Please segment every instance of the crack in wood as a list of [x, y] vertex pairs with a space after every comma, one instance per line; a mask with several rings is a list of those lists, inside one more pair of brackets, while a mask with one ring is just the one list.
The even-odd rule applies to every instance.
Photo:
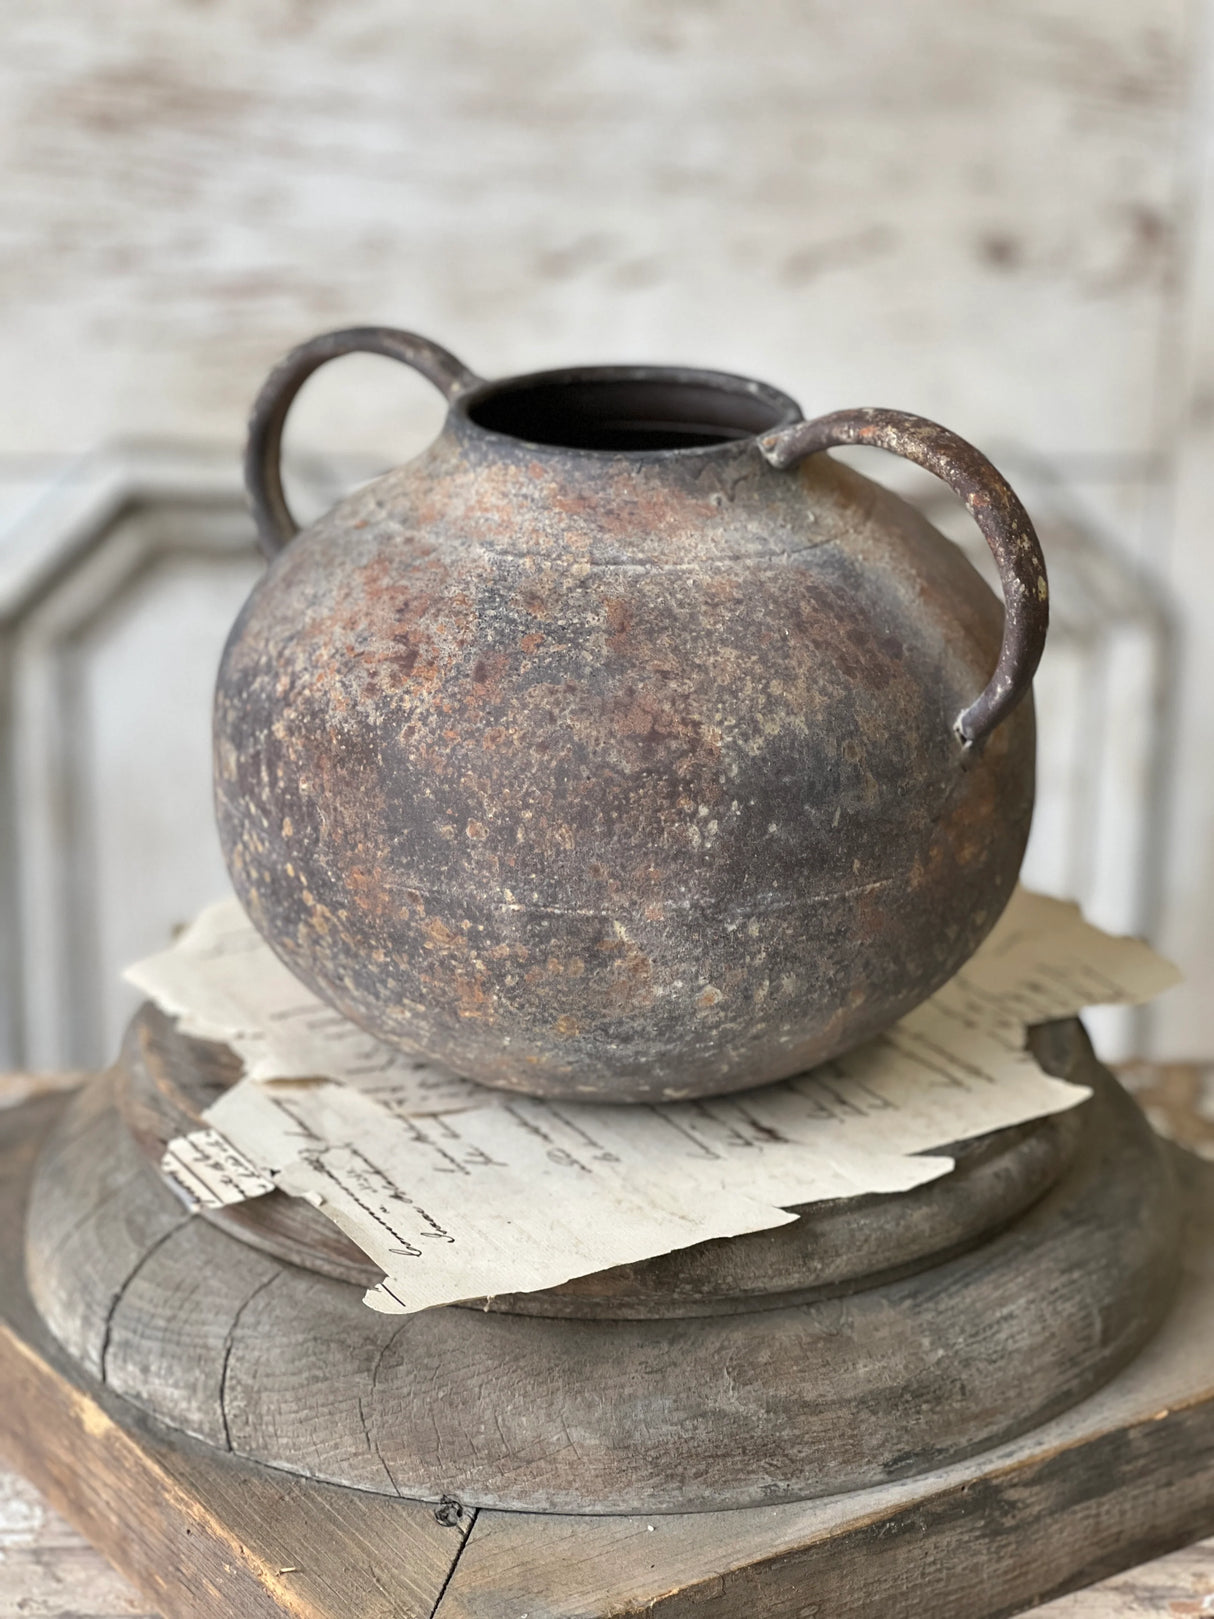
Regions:
[[143, 1269], [164, 1244], [194, 1217], [187, 1215], [154, 1241], [142, 1255], [116, 1292], [107, 1310], [98, 1358], [98, 1375], [101, 1383], [108, 1383], [107, 1362], [111, 1339], [113, 1322], [118, 1308], [129, 1289]]
[[[360, 1397], [358, 1401], [358, 1413], [363, 1425], [369, 1448], [376, 1456], [394, 1493], [400, 1498], [402, 1493], [382, 1453], [377, 1439], [371, 1432]], [[377, 1390], [379, 1376], [385, 1358], [409, 1322], [405, 1321], [396, 1328], [381, 1347], [377, 1355], [372, 1369], [370, 1395], [373, 1401]]]
[[219, 1411], [227, 1450], [235, 1454], [232, 1441], [226, 1402], [228, 1372], [237, 1329], [242, 1318], [255, 1299], [280, 1277], [281, 1272], [277, 1272], [262, 1281], [249, 1293], [236, 1312], [225, 1338], [220, 1374], [218, 1395]]
[[462, 1539], [433, 1604], [428, 1619], [435, 1619], [442, 1604], [444, 1597], [458, 1567], [464, 1552], [468, 1545], [480, 1514], [480, 1509], [473, 1509]]

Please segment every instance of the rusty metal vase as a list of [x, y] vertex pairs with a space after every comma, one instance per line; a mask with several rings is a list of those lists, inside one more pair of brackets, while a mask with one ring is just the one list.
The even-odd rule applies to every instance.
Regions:
[[[1035, 767], [1031, 683], [1047, 625], [1045, 566], [1024, 509], [992, 465], [945, 428], [898, 412], [855, 409], [807, 422], [787, 395], [747, 379], [690, 369], [595, 367], [485, 383], [438, 346], [408, 333], [365, 328], [321, 337], [293, 352], [272, 374], [254, 410], [246, 470], [268, 568], [236, 622], [222, 660], [215, 710], [216, 799], [222, 844], [239, 898], [276, 953], [318, 994], [382, 1040], [491, 1084], [536, 1094], [618, 1101], [698, 1096], [759, 1085], [823, 1061], [874, 1034], [921, 1002], [966, 960], [997, 919], [1015, 883], [1031, 819]], [[355, 349], [390, 355], [425, 373], [449, 398], [445, 428], [425, 454], [354, 493], [300, 534], [283, 498], [278, 458], [285, 414], [302, 381], [324, 360]], [[959, 551], [901, 499], [820, 451], [839, 444], [874, 444], [930, 468], [959, 492], [988, 539], [1002, 575], [1006, 611]]]

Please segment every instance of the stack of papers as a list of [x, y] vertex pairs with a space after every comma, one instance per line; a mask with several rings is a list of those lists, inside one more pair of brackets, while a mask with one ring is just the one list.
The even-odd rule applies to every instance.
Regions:
[[278, 1189], [308, 1200], [339, 1226], [386, 1275], [365, 1301], [380, 1312], [406, 1313], [461, 1300], [548, 1288], [568, 1280], [705, 1241], [775, 1227], [797, 1218], [788, 1208], [844, 1196], [905, 1191], [951, 1171], [948, 1144], [1071, 1108], [1089, 1092], [1043, 1074], [1025, 1048], [1026, 1027], [1098, 1004], [1140, 1003], [1178, 982], [1178, 971], [1139, 941], [1110, 936], [1085, 923], [1074, 906], [1019, 889], [994, 931], [958, 975], [921, 1006], [873, 1041], [814, 1071], [763, 1088], [700, 1101], [616, 1106], [532, 1099], [474, 1084], [438, 1064], [385, 1047], [309, 993], [262, 941], [234, 899], [209, 907], [170, 949], [130, 968], [125, 976], [193, 1036], [227, 1043], [244, 1061], [245, 1076], [205, 1113], [206, 1128], [171, 1142], [161, 1167], [198, 1206], [216, 1208]]

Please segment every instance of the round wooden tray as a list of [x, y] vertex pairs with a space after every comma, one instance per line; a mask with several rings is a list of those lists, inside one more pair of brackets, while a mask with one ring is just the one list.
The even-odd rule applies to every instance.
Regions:
[[1077, 1020], [1034, 1032], [1039, 1059], [1094, 1089], [1093, 1100], [1056, 1122], [969, 1145], [956, 1173], [917, 1192], [813, 1208], [793, 1227], [710, 1245], [496, 1309], [441, 1308], [402, 1318], [377, 1315], [361, 1304], [362, 1277], [341, 1279], [314, 1226], [285, 1228], [265, 1198], [259, 1226], [188, 1214], [154, 1169], [154, 1144], [175, 1108], [185, 1117], [233, 1076], [191, 1071], [203, 1059], [146, 1015], [134, 1028], [121, 1065], [76, 1100], [43, 1151], [30, 1202], [26, 1260], [32, 1293], [52, 1332], [91, 1372], [165, 1422], [262, 1463], [372, 1491], [527, 1510], [589, 1513], [715, 1509], [837, 1493], [940, 1466], [1020, 1433], [1087, 1395], [1131, 1359], [1163, 1317], [1175, 1282], [1179, 1205], [1164, 1154], [1133, 1103], [1095, 1061]]

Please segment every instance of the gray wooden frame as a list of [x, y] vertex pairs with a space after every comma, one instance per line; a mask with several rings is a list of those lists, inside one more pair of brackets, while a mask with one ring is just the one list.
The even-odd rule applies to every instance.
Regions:
[[[237, 602], [262, 569], [240, 479], [239, 454], [232, 449], [146, 444], [108, 449], [67, 468], [17, 526], [0, 537], [0, 1067], [94, 1067], [112, 1059], [105, 988], [116, 965], [99, 961], [99, 903], [86, 718], [90, 685], [90, 642], [150, 589], [168, 588], [184, 564], [232, 574], [226, 593]], [[315, 513], [330, 504], [343, 486], [375, 470], [365, 465], [302, 460], [289, 466], [300, 506]], [[200, 707], [185, 720], [205, 737], [211, 656], [217, 663], [228, 616], [214, 625], [213, 649], [192, 647], [208, 664], [196, 670]], [[209, 826], [209, 799], [198, 802], [198, 826]], [[183, 862], [188, 862], [194, 829], [183, 828]], [[163, 727], [179, 726], [181, 719], [165, 708]], [[168, 941], [158, 935], [139, 946], [151, 950]], [[199, 901], [183, 893], [183, 909]]]
[[[0, 603], [0, 879], [0, 1061], [15, 1067], [32, 1058], [77, 1067], [96, 1060], [99, 980], [91, 955], [94, 936], [94, 875], [83, 830], [87, 809], [80, 729], [83, 671], [79, 653], [88, 629], [167, 558], [187, 556], [223, 563], [253, 553], [253, 540], [233, 457], [148, 449], [105, 453], [78, 467], [47, 494], [9, 545], [17, 554], [16, 576]], [[57, 1050], [37, 1038], [36, 1024], [55, 1017], [63, 1034]]]

